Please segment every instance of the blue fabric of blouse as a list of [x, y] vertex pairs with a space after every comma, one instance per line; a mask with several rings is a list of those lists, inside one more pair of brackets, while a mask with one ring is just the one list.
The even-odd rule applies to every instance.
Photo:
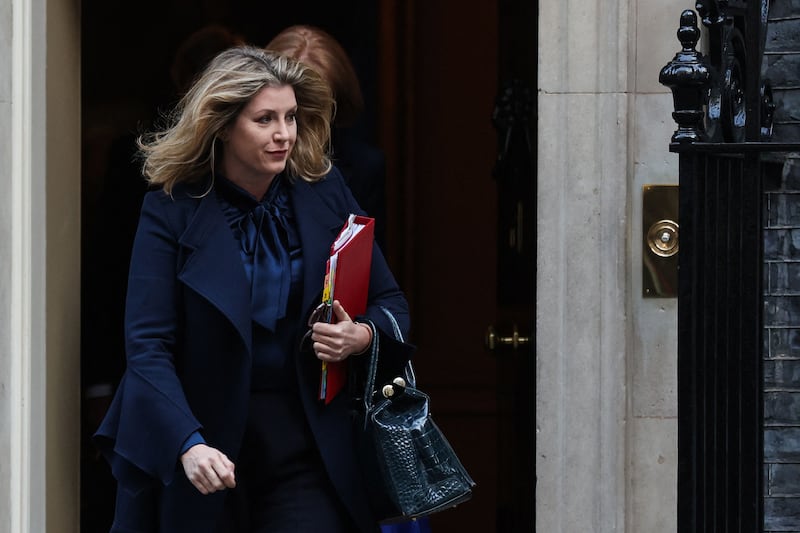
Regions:
[[[236, 240], [240, 242], [240, 252], [244, 268], [251, 285], [252, 316], [254, 323], [253, 354], [254, 388], [273, 388], [262, 380], [267, 379], [276, 386], [285, 386], [285, 376], [279, 376], [287, 365], [287, 357], [292, 351], [292, 342], [297, 325], [302, 287], [302, 261], [301, 244], [290, 200], [287, 178], [282, 173], [275, 178], [261, 201], [226, 178], [218, 176], [216, 190], [223, 212]], [[272, 376], [259, 376], [266, 373]]]
[[296, 289], [300, 281], [301, 263], [299, 238], [296, 229], [285, 178], [282, 174], [275, 177], [262, 200], [258, 201], [249, 193], [224, 177], [219, 177], [216, 189], [223, 211], [236, 239], [240, 241], [240, 251], [247, 276], [251, 284], [252, 320], [275, 333], [278, 321], [286, 316], [290, 294], [294, 284]]

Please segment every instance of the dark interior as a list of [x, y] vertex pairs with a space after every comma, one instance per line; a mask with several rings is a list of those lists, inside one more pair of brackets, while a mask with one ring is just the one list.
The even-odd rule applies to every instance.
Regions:
[[[134, 134], [148, 129], [178, 98], [169, 73], [176, 51], [186, 37], [208, 24], [224, 25], [249, 43], [263, 46], [280, 30], [293, 23], [316, 24], [341, 41], [357, 68], [367, 109], [357, 127], [361, 136], [384, 151], [387, 159], [387, 242], [384, 251], [412, 306], [412, 341], [419, 347], [415, 361], [420, 387], [431, 395], [436, 419], [477, 484], [473, 500], [431, 518], [433, 531], [532, 531], [533, 501], [532, 447], [534, 375], [520, 374], [510, 363], [487, 353], [483, 339], [488, 325], [505, 316], [533, 324], [532, 271], [504, 272], [503, 282], [528, 294], [511, 311], [497, 297], [498, 266], [498, 183], [492, 176], [499, 140], [491, 119], [499, 91], [512, 79], [519, 79], [536, 93], [536, 2], [493, 0], [468, 5], [456, 0], [402, 2], [357, 0], [350, 2], [296, 0], [282, 4], [241, 0], [222, 1], [150, 0], [135, 2], [82, 1], [83, 262], [82, 373], [85, 386], [96, 372], [119, 372], [124, 360], [122, 345], [122, 307], [130, 239], [135, 226], [142, 183], [132, 159]], [[103, 461], [98, 459], [87, 439], [104, 407], [84, 400], [82, 476], [82, 533], [107, 532], [113, 505], [113, 482]], [[518, 413], [512, 399], [522, 397], [526, 408]], [[524, 372], [532, 372], [533, 353], [529, 353]], [[529, 165], [525, 178], [531, 185], [536, 179]], [[521, 188], [531, 203], [534, 187]], [[523, 434], [524, 450], [513, 445]], [[535, 248], [534, 238], [525, 245]]]

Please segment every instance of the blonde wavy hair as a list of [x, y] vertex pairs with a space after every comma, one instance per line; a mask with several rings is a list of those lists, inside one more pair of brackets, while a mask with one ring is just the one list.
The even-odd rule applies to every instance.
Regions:
[[300, 178], [311, 182], [319, 180], [331, 170], [331, 163], [328, 152], [330, 140], [330, 119], [335, 105], [329, 85], [312, 69], [290, 58], [271, 53], [252, 46], [241, 46], [226, 50], [215, 57], [169, 115], [166, 129], [139, 136], [138, 143], [143, 162], [143, 174], [151, 185], [161, 186], [166, 193], [170, 193], [176, 184], [203, 181], [209, 173], [213, 178], [215, 161], [223, 147], [216, 140], [220, 132], [234, 121], [244, 106], [264, 87], [279, 87], [288, 85], [293, 88], [297, 102], [297, 139], [287, 163], [287, 173], [290, 178]]

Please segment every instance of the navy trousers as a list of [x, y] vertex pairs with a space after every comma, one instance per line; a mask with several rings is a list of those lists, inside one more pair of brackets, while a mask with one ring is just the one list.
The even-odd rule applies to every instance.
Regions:
[[218, 529], [220, 533], [347, 533], [357, 530], [333, 487], [326, 473], [303, 412], [300, 400], [292, 390], [268, 390], [253, 392], [251, 396], [248, 424], [236, 469], [237, 487], [228, 492], [223, 521]]

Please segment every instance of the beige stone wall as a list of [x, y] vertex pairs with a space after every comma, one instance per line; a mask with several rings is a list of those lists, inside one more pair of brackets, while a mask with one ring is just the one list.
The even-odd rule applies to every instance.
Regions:
[[537, 344], [537, 532], [675, 532], [677, 447], [676, 398], [676, 299], [643, 299], [641, 284], [641, 189], [644, 184], [677, 183], [677, 159], [666, 151], [672, 130], [670, 94], [658, 82], [658, 71], [677, 51], [675, 32], [683, 2], [592, 1], [577, 3], [542, 2], [540, 6], [539, 137], [539, 219]]
[[78, 531], [79, 389], [80, 231], [80, 3], [75, 0], [0, 0], [0, 184], [4, 193], [0, 197], [0, 533], [69, 533]]
[[[12, 289], [10, 263], [12, 249], [11, 218], [11, 194], [2, 194], [0, 198], [0, 532], [11, 532], [11, 442], [12, 436], [11, 371], [12, 361], [11, 357], [10, 320], [12, 314], [11, 303], [11, 293]], [[12, 33], [11, 0], [0, 0], [0, 190], [10, 191], [11, 187], [11, 91], [11, 37]]]
[[77, 533], [79, 521], [80, 391], [80, 312], [81, 290], [80, 261], [81, 239], [81, 129], [80, 52], [81, 13], [79, 0], [47, 0], [47, 53], [46, 198], [46, 322], [46, 461], [47, 533]]
[[627, 430], [629, 446], [627, 485], [629, 508], [627, 515], [627, 531], [676, 532], [677, 436], [677, 299], [642, 299], [642, 292], [642, 221], [642, 186], [649, 184], [678, 184], [678, 156], [668, 152], [667, 146], [676, 126], [671, 116], [673, 109], [671, 93], [658, 82], [659, 71], [681, 47], [676, 37], [681, 11], [694, 5], [681, 1], [672, 1], [635, 3], [636, 37], [634, 71], [631, 76], [635, 81], [630, 121], [633, 129], [632, 145], [631, 194], [629, 234], [631, 270], [629, 285], [631, 317], [630, 342], [628, 349], [629, 421]]

